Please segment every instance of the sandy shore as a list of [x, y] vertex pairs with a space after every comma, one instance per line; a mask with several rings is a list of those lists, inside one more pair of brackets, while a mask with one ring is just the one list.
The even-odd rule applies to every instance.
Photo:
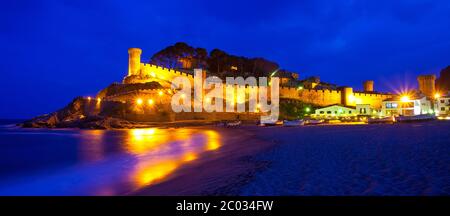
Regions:
[[292, 127], [294, 128], [243, 126], [237, 129], [223, 129], [234, 140], [217, 152], [206, 153], [198, 162], [181, 168], [176, 176], [165, 182], [142, 189], [130, 195], [450, 195], [450, 157], [450, 144], [448, 146], [450, 122], [425, 122], [421, 123], [386, 125], [355, 125]]
[[253, 132], [246, 131], [247, 127], [235, 128], [221, 128], [217, 127], [225, 137], [227, 144], [216, 151], [204, 153], [195, 163], [186, 165], [178, 170], [177, 173], [168, 180], [158, 184], [150, 186], [129, 194], [130, 195], [238, 195], [240, 192], [240, 188], [251, 180], [257, 171], [267, 168], [269, 162], [252, 160], [254, 155], [265, 151], [273, 147], [275, 143], [269, 140], [262, 140]]

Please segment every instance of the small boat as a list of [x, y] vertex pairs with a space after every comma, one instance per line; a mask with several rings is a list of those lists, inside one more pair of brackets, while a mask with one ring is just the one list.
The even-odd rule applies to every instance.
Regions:
[[428, 121], [435, 120], [436, 118], [436, 116], [428, 114], [421, 114], [423, 115], [407, 116], [399, 116], [394, 119], [399, 122], [407, 122], [424, 121]]
[[369, 118], [368, 121], [369, 124], [386, 123], [393, 123], [395, 122], [395, 118], [393, 116], [389, 116], [389, 117], [371, 118]]
[[302, 120], [291, 120], [293, 121], [284, 120], [283, 122], [283, 126], [289, 127], [300, 126], [304, 125], [305, 122]]
[[243, 123], [240, 121], [235, 121], [233, 122], [228, 122], [224, 125], [226, 126], [229, 127], [236, 127], [241, 125]]
[[261, 122], [257, 125], [264, 126], [276, 126], [283, 125], [284, 122], [280, 120], [276, 120], [278, 121], [267, 121]]
[[307, 120], [306, 123], [308, 125], [315, 125], [320, 124], [324, 122], [324, 120], [309, 119], [311, 120]]

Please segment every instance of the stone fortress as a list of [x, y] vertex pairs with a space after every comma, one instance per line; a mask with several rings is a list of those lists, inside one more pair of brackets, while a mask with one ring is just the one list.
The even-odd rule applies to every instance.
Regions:
[[[247, 120], [254, 120], [259, 119], [260, 113], [256, 112], [234, 113], [208, 113], [204, 112], [200, 113], [173, 113], [170, 108], [171, 97], [174, 93], [171, 87], [171, 82], [175, 77], [182, 76], [186, 77], [193, 83], [194, 77], [192, 71], [181, 71], [141, 62], [141, 58], [142, 50], [138, 48], [130, 48], [128, 51], [129, 56], [128, 65], [128, 74], [124, 78], [122, 83], [115, 83], [99, 92], [97, 96], [97, 101], [108, 102], [119, 102], [128, 105], [127, 112], [123, 113], [121, 117], [128, 120], [147, 121], [170, 121], [196, 119], [221, 120], [230, 120], [234, 119]], [[355, 107], [358, 105], [364, 105], [369, 107], [374, 110], [381, 110], [384, 101], [399, 96], [391, 93], [382, 93], [374, 91], [374, 82], [370, 80], [363, 82], [363, 91], [354, 91], [352, 87], [325, 88], [319, 89], [314, 87], [321, 82], [316, 80], [301, 86], [284, 85], [283, 77], [280, 81], [279, 95], [280, 99], [290, 101], [300, 101], [304, 103], [311, 104], [316, 107], [325, 107], [335, 105], [339, 105], [347, 107]], [[431, 98], [435, 94], [435, 89], [434, 85], [436, 77], [433, 75], [418, 76], [420, 92]], [[247, 95], [250, 88], [258, 88], [259, 87], [245, 86]], [[203, 70], [203, 77], [207, 77], [207, 71]], [[298, 75], [291, 78], [289, 79], [298, 79]], [[247, 96], [244, 101], [248, 99]]]

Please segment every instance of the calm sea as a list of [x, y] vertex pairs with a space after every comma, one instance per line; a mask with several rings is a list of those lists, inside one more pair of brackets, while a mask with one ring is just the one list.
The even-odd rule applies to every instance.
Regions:
[[160, 129], [156, 128], [124, 130], [93, 130], [59, 129], [52, 130], [44, 129], [26, 129], [18, 128], [14, 125], [14, 121], [2, 121], [0, 128], [0, 195], [123, 195], [144, 187], [163, 181], [176, 171], [182, 164], [194, 163], [201, 153], [215, 150], [221, 147], [222, 143], [221, 135], [216, 130], [202, 129]]

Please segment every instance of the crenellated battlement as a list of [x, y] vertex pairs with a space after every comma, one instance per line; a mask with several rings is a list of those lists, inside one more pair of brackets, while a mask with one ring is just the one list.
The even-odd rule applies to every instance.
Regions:
[[[348, 106], [354, 106], [357, 104], [370, 104], [375, 108], [381, 107], [382, 101], [393, 96], [390, 94], [378, 93], [373, 91], [373, 81], [364, 82], [365, 92], [354, 92], [352, 87], [343, 87], [337, 90], [331, 89], [312, 89], [304, 88], [300, 89], [293, 87], [285, 87], [281, 86], [279, 90], [280, 98], [299, 100], [308, 103], [314, 104], [318, 106], [327, 106], [335, 104], [342, 104]], [[129, 49], [129, 74], [125, 78], [123, 82], [126, 83], [145, 83], [155, 81], [161, 83], [163, 87], [170, 88], [170, 84], [173, 79], [180, 76], [188, 78], [193, 84], [194, 76], [195, 75], [184, 72], [148, 63], [141, 63], [140, 60], [141, 50], [136, 48]], [[253, 90], [259, 91], [260, 90], [258, 86], [250, 86], [246, 85], [245, 90], [246, 94]], [[230, 85], [223, 83], [224, 93]], [[270, 95], [270, 89], [266, 92]], [[237, 87], [234, 84], [232, 87]]]

